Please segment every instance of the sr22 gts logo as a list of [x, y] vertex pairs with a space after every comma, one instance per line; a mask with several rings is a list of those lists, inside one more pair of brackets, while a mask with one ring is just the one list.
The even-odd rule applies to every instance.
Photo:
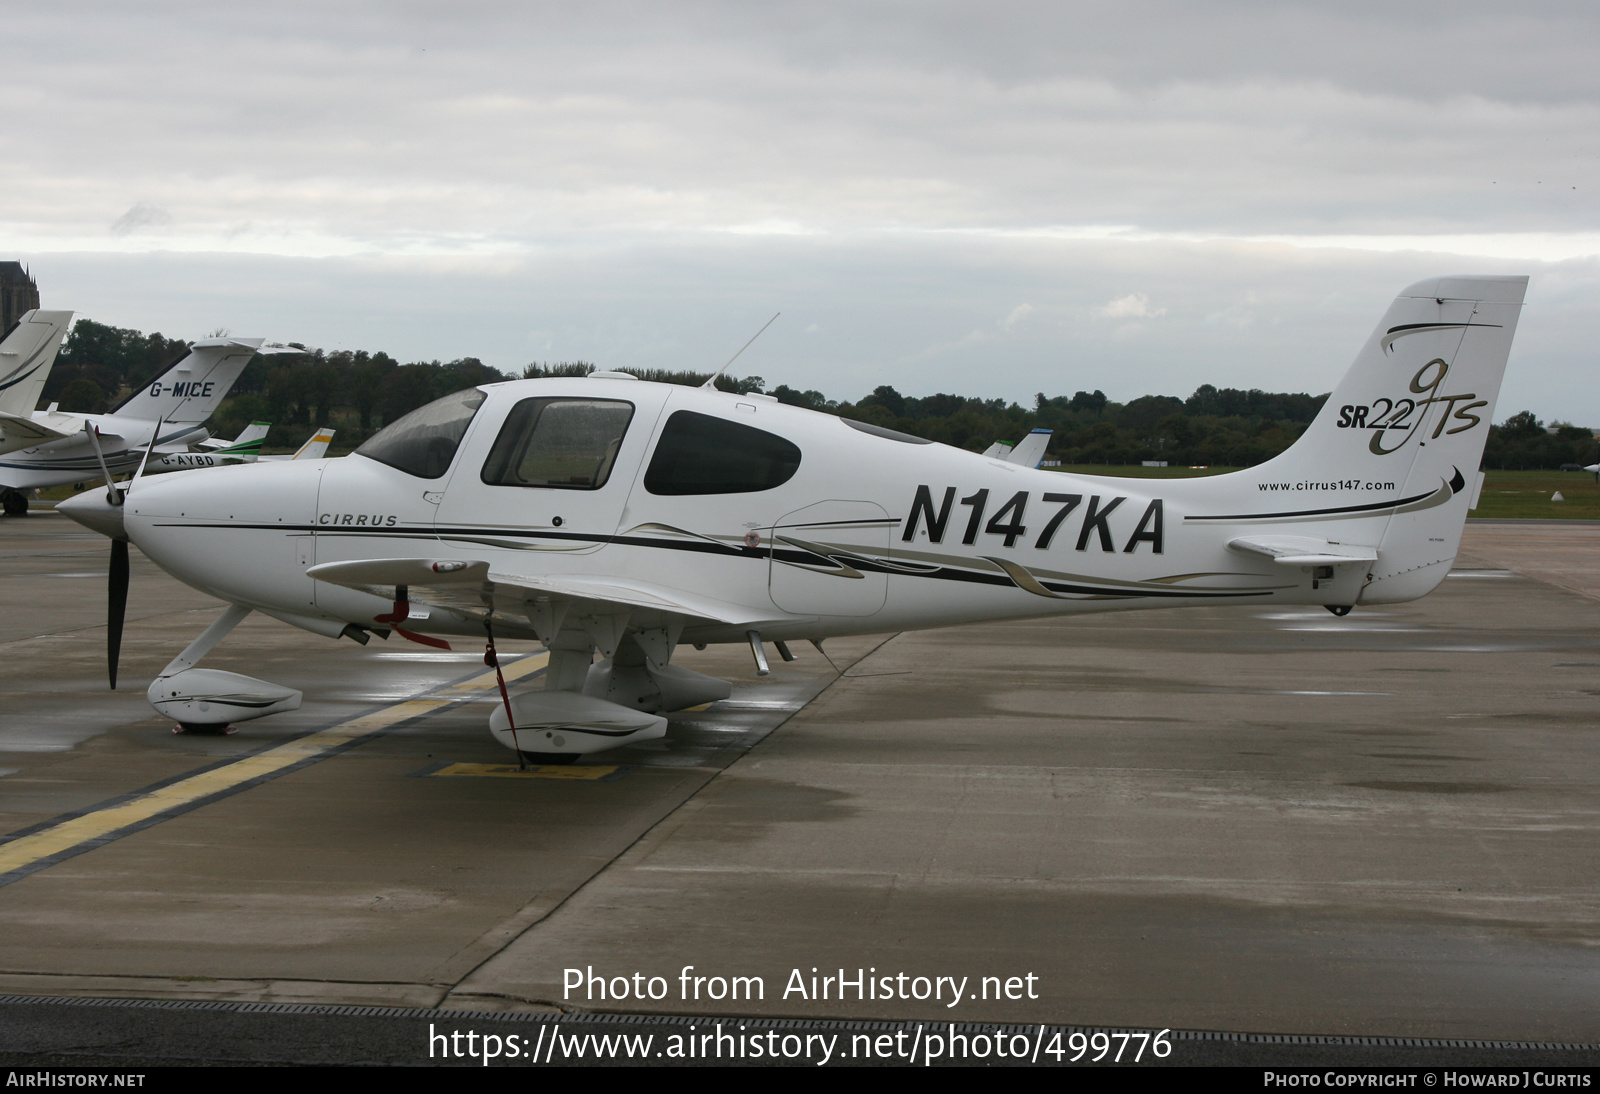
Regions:
[[[1375, 454], [1386, 455], [1399, 450], [1414, 436], [1427, 417], [1428, 408], [1438, 403], [1443, 406], [1429, 439], [1466, 431], [1480, 424], [1482, 418], [1471, 411], [1489, 405], [1475, 394], [1441, 395], [1439, 391], [1449, 370], [1449, 364], [1436, 357], [1421, 367], [1409, 383], [1409, 391], [1423, 398], [1401, 398], [1395, 401], [1382, 396], [1369, 405], [1342, 405], [1336, 427], [1372, 430], [1368, 448]], [[1397, 444], [1387, 447], [1384, 442], [1390, 431], [1403, 431]], [[1455, 421], [1454, 428], [1445, 428]]]
[[[979, 532], [1003, 538], [1004, 547], [1011, 548], [1027, 537], [1029, 529], [1023, 524], [1030, 496], [1028, 491], [1018, 491], [984, 523], [984, 516], [991, 494], [986, 488], [958, 500], [968, 511], [961, 542], [965, 545], [975, 545]], [[914, 542], [920, 527], [925, 527], [928, 540], [934, 544], [942, 543], [950, 524], [958, 488], [947, 487], [937, 508], [928, 485], [918, 485], [901, 541]], [[1116, 551], [1110, 519], [1127, 498], [1118, 495], [1107, 502], [1098, 494], [1090, 497], [1077, 530], [1075, 550], [1085, 552], [1093, 541], [1103, 553]], [[1033, 547], [1048, 550], [1065, 521], [1083, 506], [1083, 494], [1043, 493], [1042, 502], [1056, 507], [1036, 530]], [[1163, 499], [1150, 500], [1121, 551], [1132, 554], [1141, 542], [1149, 544], [1153, 554], [1163, 554], [1164, 540]]]

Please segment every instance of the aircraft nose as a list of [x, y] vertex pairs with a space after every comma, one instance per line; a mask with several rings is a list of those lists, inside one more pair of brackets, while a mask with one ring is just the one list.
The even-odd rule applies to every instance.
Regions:
[[127, 539], [124, 523], [124, 506], [110, 504], [107, 489], [90, 489], [56, 504], [56, 509], [90, 530], [114, 539]]

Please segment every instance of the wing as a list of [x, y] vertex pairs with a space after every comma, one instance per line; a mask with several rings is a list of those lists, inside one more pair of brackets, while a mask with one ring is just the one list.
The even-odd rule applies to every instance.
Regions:
[[567, 575], [537, 577], [491, 572], [486, 561], [404, 558], [325, 563], [306, 571], [314, 579], [363, 591], [388, 599], [396, 598], [396, 587], [405, 586], [409, 601], [439, 607], [480, 621], [491, 616], [524, 619], [544, 639], [548, 630], [559, 630], [563, 616], [627, 616], [627, 627], [641, 629], [715, 623], [749, 628], [776, 619], [770, 610], [760, 610], [653, 583], [623, 577]]

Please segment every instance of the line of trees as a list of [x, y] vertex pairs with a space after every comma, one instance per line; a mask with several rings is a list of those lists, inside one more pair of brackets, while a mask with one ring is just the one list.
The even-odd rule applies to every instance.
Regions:
[[1491, 428], [1483, 460], [1484, 468], [1499, 470], [1568, 469], [1575, 465], [1592, 465], [1600, 458], [1600, 445], [1592, 430], [1565, 423], [1553, 423], [1548, 427], [1531, 412], [1525, 411], [1512, 415], [1503, 423]]
[[[720, 376], [716, 385], [723, 390], [765, 392], [785, 403], [861, 420], [979, 452], [997, 440], [1013, 443], [1035, 427], [1054, 430], [1048, 457], [1069, 464], [1123, 465], [1161, 459], [1175, 465], [1249, 466], [1267, 460], [1292, 444], [1316, 416], [1328, 396], [1201, 386], [1185, 399], [1153, 394], [1117, 404], [1099, 390], [1052, 396], [1039, 392], [1030, 408], [1014, 402], [941, 394], [913, 398], [886, 384], [853, 402], [830, 400], [822, 392], [779, 385], [768, 392], [762, 376]], [[248, 366], [212, 421], [214, 433], [231, 438], [252, 420], [271, 421], [270, 448], [296, 448], [319, 426], [337, 429], [335, 451], [350, 451], [387, 422], [461, 388], [514, 378], [474, 357], [403, 364], [383, 352], [321, 350], [292, 344], [303, 353], [262, 356]], [[105, 412], [161, 374], [189, 350], [188, 342], [78, 319], [69, 334], [45, 390], [45, 399], [79, 412]], [[1526, 410], [1491, 428], [1483, 466], [1496, 469], [1534, 469], [1595, 462], [1598, 447], [1590, 430], [1559, 423], [1548, 428]], [[587, 375], [597, 366], [579, 361], [529, 364], [520, 374], [526, 378]], [[643, 370], [640, 379], [691, 385], [703, 384], [709, 372]]]
[[943, 394], [913, 399], [885, 385], [853, 404], [819, 402], [818, 392], [796, 393], [781, 387], [773, 392], [780, 400], [827, 410], [969, 449], [981, 450], [997, 439], [1013, 444], [1034, 427], [1054, 430], [1048, 455], [1065, 463], [1122, 465], [1160, 459], [1173, 464], [1247, 466], [1266, 460], [1294, 442], [1312, 420], [1327, 396], [1267, 393], [1203, 385], [1186, 399], [1164, 396], [1143, 396], [1124, 404], [1113, 402], [1101, 391], [1079, 391], [1070, 396], [1037, 394], [1031, 409], [1002, 399], [986, 400]]
[[138, 331], [108, 326], [80, 318], [71, 328], [44, 387], [42, 396], [46, 404], [58, 401], [65, 410], [80, 413], [104, 413], [168, 369], [186, 354], [191, 343], [178, 339], [166, 339], [160, 332], [146, 335]]

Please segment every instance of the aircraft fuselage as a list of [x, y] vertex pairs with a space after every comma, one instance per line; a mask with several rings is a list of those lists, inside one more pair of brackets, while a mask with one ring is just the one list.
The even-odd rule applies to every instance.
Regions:
[[[359, 559], [427, 557], [488, 561], [491, 574], [632, 576], [674, 589], [701, 590], [766, 617], [761, 633], [773, 639], [814, 638], [1062, 612], [1225, 602], [1353, 603], [1357, 588], [1331, 594], [1327, 579], [1227, 550], [1230, 529], [1207, 521], [1225, 494], [1208, 480], [1090, 478], [1034, 469], [857, 425], [766, 399], [625, 380], [576, 378], [490, 384], [447, 468], [429, 479], [363, 456], [197, 471], [166, 481], [140, 482], [123, 515], [129, 534], [145, 553], [177, 577], [222, 599], [296, 616], [370, 626], [393, 609], [389, 599], [308, 578], [310, 566]], [[514, 485], [492, 480], [493, 451], [516, 407], [531, 399], [606, 404], [627, 421], [601, 484]], [[695, 485], [651, 480], [670, 420], [682, 411], [699, 417], [677, 420], [742, 439], [765, 433], [799, 453], [791, 475], [769, 488], [693, 493]], [[407, 626], [419, 632], [481, 634], [481, 625], [438, 609], [419, 608]], [[683, 641], [743, 641], [739, 626], [688, 625]], [[714, 482], [716, 488], [762, 484]]]

